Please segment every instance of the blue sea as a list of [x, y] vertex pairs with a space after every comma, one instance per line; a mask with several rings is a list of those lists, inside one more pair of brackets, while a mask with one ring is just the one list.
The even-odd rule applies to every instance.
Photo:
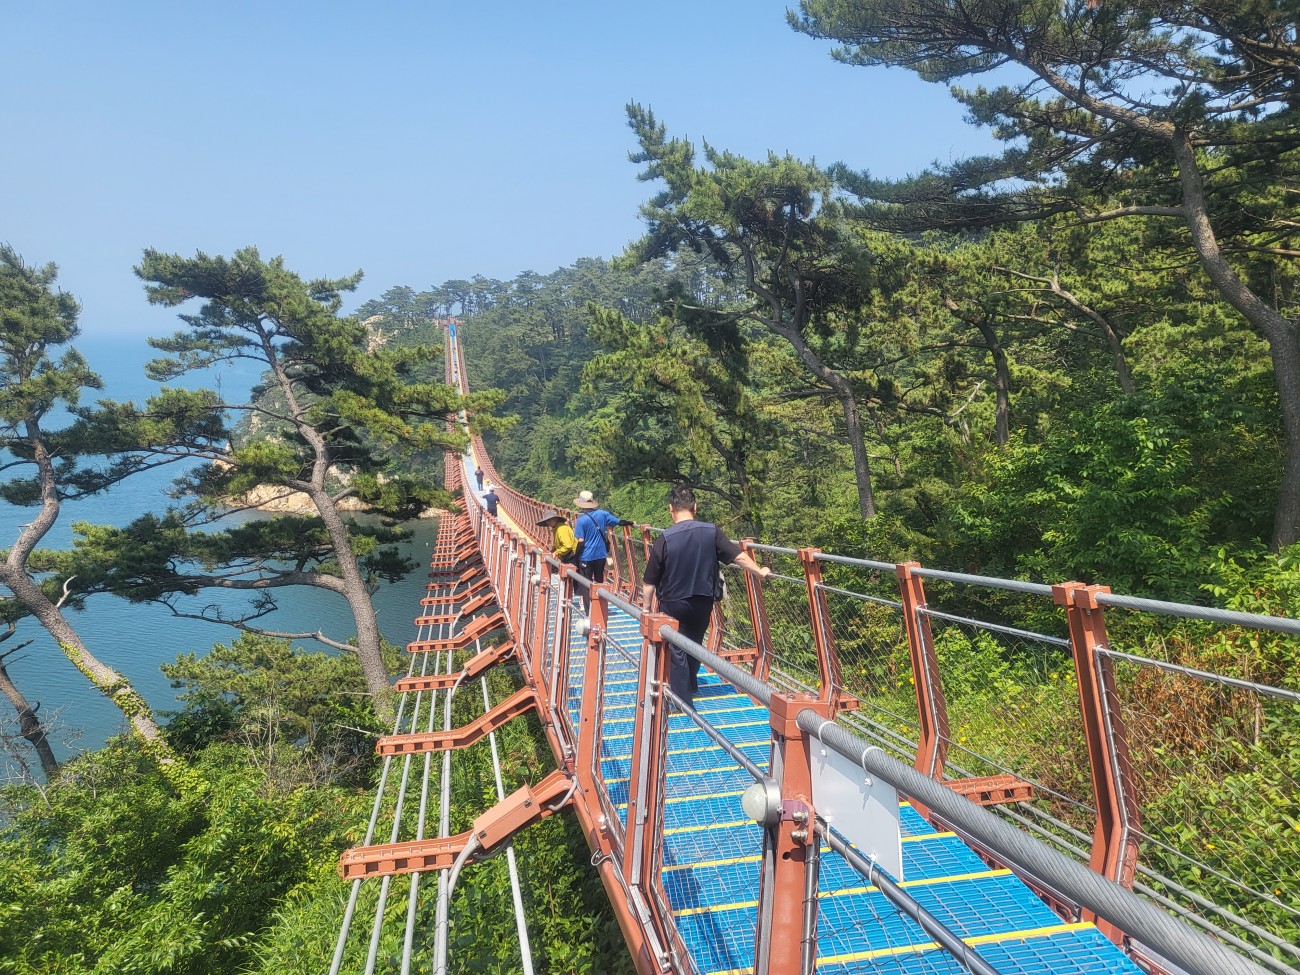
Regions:
[[[177, 618], [162, 606], [130, 604], [108, 595], [91, 596], [84, 611], [67, 614], [93, 654], [125, 675], [157, 712], [176, 709], [176, 694], [158, 667], [185, 652], [206, 653], [215, 643], [231, 643], [239, 632], [220, 624]], [[40, 702], [40, 715], [48, 724], [61, 759], [78, 750], [98, 748], [111, 736], [127, 729], [122, 715], [71, 664], [42, 627], [24, 619], [14, 637], [0, 645], [0, 652], [28, 639], [31, 643], [9, 659], [9, 674], [31, 703]], [[122, 525], [147, 512], [162, 512], [171, 501], [166, 492], [180, 470], [174, 465], [138, 475], [98, 497], [64, 505], [59, 522], [42, 543], [45, 548], [69, 546], [74, 522]], [[157, 355], [141, 336], [78, 339], [75, 344], [106, 383], [100, 396], [121, 400], [143, 400], [161, 387], [144, 376], [143, 363]], [[287, 588], [276, 593], [280, 609], [259, 621], [266, 629], [287, 632], [323, 631], [332, 638], [346, 640], [356, 631], [343, 597], [309, 588]], [[418, 568], [398, 584], [383, 583], [375, 598], [382, 634], [400, 645], [415, 637], [413, 620], [428, 581], [426, 568]], [[178, 381], [191, 388], [219, 385], [228, 400], [246, 394], [258, 377], [257, 370], [245, 365]], [[413, 536], [406, 548], [421, 567], [428, 564], [437, 529], [436, 520], [412, 523]], [[21, 525], [31, 521], [32, 510], [0, 504], [0, 548], [8, 548]], [[231, 609], [246, 601], [242, 594], [211, 591], [190, 600], [191, 610], [214, 604]], [[0, 724], [12, 731], [15, 716], [8, 702], [0, 698]], [[0, 758], [0, 782], [13, 771], [5, 759]], [[304, 648], [334, 652], [312, 641], [303, 641]]]

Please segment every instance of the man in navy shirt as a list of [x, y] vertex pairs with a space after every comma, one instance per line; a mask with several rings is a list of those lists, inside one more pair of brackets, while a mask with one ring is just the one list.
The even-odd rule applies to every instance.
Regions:
[[[606, 561], [610, 554], [605, 534], [611, 528], [635, 523], [619, 518], [600, 508], [591, 491], [582, 490], [574, 500], [574, 506], [584, 512], [578, 517], [574, 531], [579, 548], [578, 563], [578, 572], [593, 583], [604, 582]], [[583, 609], [590, 609], [590, 589], [583, 591]]]
[[497, 510], [499, 499], [494, 490], [494, 485], [488, 485], [487, 491], [483, 496], [483, 502], [489, 514], [493, 516], [497, 516]]
[[[643, 608], [652, 611], [656, 595], [662, 611], [678, 620], [680, 634], [702, 645], [716, 599], [723, 595], [719, 564], [734, 564], [763, 579], [772, 573], [769, 567], [759, 565], [714, 524], [696, 520], [696, 499], [690, 487], [680, 483], [672, 488], [669, 497], [669, 508], [673, 523], [652, 544], [644, 574]], [[690, 705], [698, 688], [699, 662], [675, 646], [671, 646], [670, 688], [679, 698]]]

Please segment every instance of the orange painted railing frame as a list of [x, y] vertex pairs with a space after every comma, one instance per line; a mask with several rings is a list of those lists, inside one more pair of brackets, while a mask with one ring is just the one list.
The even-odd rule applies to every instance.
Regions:
[[[600, 774], [599, 719], [572, 727], [568, 699], [573, 584], [565, 570], [497, 520], [485, 518], [469, 497], [467, 524], [480, 531], [478, 551], [506, 599], [506, 611], [530, 680], [558, 720], [546, 723], [552, 744], [567, 767], [586, 771], [593, 787]], [[1137, 862], [1140, 821], [1134, 797], [1122, 718], [1117, 709], [1103, 613], [1094, 596], [1105, 589], [1069, 583], [1054, 587], [1054, 599], [1066, 610], [1097, 808], [1091, 868], [1111, 878], [1130, 885]], [[949, 743], [947, 707], [919, 562], [897, 565], [899, 590], [920, 719], [915, 767], [927, 777], [943, 782]], [[828, 612], [818, 549], [802, 549], [798, 554], [803, 569], [821, 686], [816, 699], [831, 715], [843, 703], [835, 625]], [[627, 885], [629, 864], [623, 859], [611, 875], [606, 857], [622, 857], [622, 843], [634, 841], [631, 829], [624, 835], [617, 817], [588, 799], [577, 807], [608, 886], [613, 875], [621, 887]], [[504, 485], [477, 437], [472, 438], [474, 454], [501, 496], [503, 509], [533, 541], [550, 544], [550, 532], [534, 525], [542, 505]], [[756, 578], [744, 575], [755, 648], [754, 675], [769, 681], [775, 660], [764, 590]], [[582, 715], [600, 714], [587, 708], [589, 696], [599, 702], [603, 685], [603, 656], [598, 650], [605, 631], [605, 599], [593, 601], [591, 632], [585, 652]], [[631, 532], [625, 529], [610, 548], [615, 558], [607, 589], [635, 599], [638, 575]], [[644, 934], [629, 938], [643, 972], [664, 965], [662, 957], [649, 962]], [[451, 553], [467, 557], [464, 531], [447, 540]], [[460, 455], [448, 457], [448, 483], [459, 483]], [[1026, 797], [1018, 782], [996, 787], [1015, 801]], [[639, 541], [647, 555], [652, 534], [642, 525]], [[641, 922], [620, 918], [626, 933]], [[708, 646], [720, 650], [720, 626]], [[979, 787], [991, 793], [996, 783], [981, 780]], [[795, 759], [786, 757], [782, 768], [793, 768]], [[939, 578], [961, 574], [934, 572]], [[554, 611], [556, 626], [548, 626]]]
[[916, 571], [921, 568], [919, 563], [910, 562], [897, 565], [900, 597], [918, 706], [919, 736], [915, 769], [937, 781], [943, 781], [949, 738], [949, 724], [940, 668], [935, 650], [929, 618], [923, 612], [927, 605], [923, 581]]
[[779, 819], [765, 825], [755, 938], [755, 971], [790, 973], [804, 972], [816, 954], [817, 910], [817, 852], [820, 842], [814, 832], [815, 809], [813, 805], [811, 741], [796, 724], [798, 713], [809, 708], [829, 718], [833, 713], [831, 702], [815, 696], [775, 693], [769, 705], [772, 742], [769, 772], [779, 789], [780, 804]]
[[843, 687], [842, 672], [824, 591], [824, 582], [819, 558], [820, 551], [814, 548], [799, 549], [798, 556], [804, 575], [813, 641], [818, 663], [820, 684], [819, 698], [832, 713], [837, 710]]
[[[756, 657], [753, 664], [753, 675], [761, 681], [769, 681], [774, 654], [765, 596], [761, 580], [746, 572], [744, 577]], [[740, 541], [741, 550], [753, 558], [755, 541], [751, 538]]]
[[[1110, 591], [1109, 587], [1071, 582], [1053, 586], [1053, 601], [1065, 608], [1075, 665], [1079, 698], [1089, 759], [1097, 819], [1094, 830], [1091, 869], [1126, 887], [1132, 887], [1139, 852], [1137, 836], [1141, 826], [1123, 717], [1114, 703], [1118, 700], [1110, 660], [1098, 650], [1109, 647], [1103, 609], [1095, 598]], [[1116, 937], [1119, 933], [1099, 923], [1109, 936]]]
[[[640, 619], [642, 646], [638, 668], [640, 703], [634, 719], [632, 756], [629, 774], [627, 814], [622, 871], [625, 885], [631, 894], [636, 907], [645, 908], [652, 904], [668, 905], [662, 880], [663, 860], [663, 839], [661, 813], [666, 797], [665, 783], [669, 712], [664, 690], [668, 685], [671, 655], [668, 644], [661, 634], [662, 627], [677, 630], [676, 620], [664, 614], [646, 612]], [[649, 914], [659, 946], [660, 960], [674, 959], [673, 971], [688, 963], [670, 912], [651, 910]]]

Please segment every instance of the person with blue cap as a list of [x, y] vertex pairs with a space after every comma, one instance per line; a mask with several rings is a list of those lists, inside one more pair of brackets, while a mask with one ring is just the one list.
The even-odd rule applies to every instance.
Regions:
[[[591, 491], [582, 490], [574, 500], [574, 506], [583, 512], [577, 519], [574, 531], [579, 548], [578, 572], [594, 584], [604, 582], [606, 562], [610, 554], [606, 533], [612, 528], [635, 523], [617, 517], [600, 507]], [[583, 610], [590, 610], [590, 589], [583, 592]]]

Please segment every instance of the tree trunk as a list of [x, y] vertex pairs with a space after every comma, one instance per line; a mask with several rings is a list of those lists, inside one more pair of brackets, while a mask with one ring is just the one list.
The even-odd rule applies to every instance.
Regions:
[[709, 438], [712, 446], [722, 458], [726, 468], [736, 486], [740, 537], [760, 537], [761, 531], [760, 496], [747, 472], [748, 453], [743, 445], [735, 448], [728, 447], [718, 436], [714, 435]]
[[163, 737], [149, 706], [124, 676], [95, 657], [85, 646], [76, 631], [40, 588], [23, 573], [15, 573], [7, 566], [0, 570], [0, 580], [55, 640], [68, 658], [128, 719], [134, 732], [144, 743], [146, 751], [161, 763], [168, 764], [177, 761], [177, 757]]
[[1284, 451], [1283, 475], [1274, 517], [1272, 548], [1276, 551], [1300, 540], [1300, 344], [1294, 324], [1252, 291], [1223, 256], [1206, 207], [1204, 189], [1193, 146], [1184, 132], [1176, 132], [1173, 147], [1184, 195], [1184, 211], [1195, 247], [1208, 276], [1223, 296], [1269, 343], [1282, 418]]
[[380, 633], [372, 599], [361, 573], [348, 531], [335, 502], [323, 488], [314, 488], [308, 492], [331, 539], [343, 584], [342, 590], [353, 616], [357, 631], [357, 654], [376, 713], [382, 722], [391, 721], [395, 715], [391, 702], [391, 676], [383, 663]]
[[1010, 402], [1009, 398], [1010, 378], [1008, 359], [1005, 351], [996, 332], [986, 319], [981, 318], [971, 322], [980, 333], [991, 355], [994, 367], [995, 403], [995, 435], [999, 447], [1005, 447], [1009, 440], [1009, 428]]
[[0, 690], [17, 711], [20, 735], [27, 740], [36, 754], [47, 781], [57, 776], [60, 766], [54, 754], [47, 735], [37, 713], [40, 705], [32, 706], [11, 679], [7, 671], [3, 656], [0, 656]]
[[1112, 328], [1106, 328], [1107, 341], [1111, 350], [1120, 388], [1125, 395], [1132, 396], [1136, 391], [1136, 385], [1129, 368], [1119, 335]]
[[1294, 328], [1289, 328], [1269, 343], [1282, 414], [1284, 441], [1284, 470], [1275, 515], [1271, 546], [1277, 551], [1300, 540], [1300, 341]]
[[357, 630], [357, 654], [376, 715], [383, 724], [391, 723], [396, 714], [391, 699], [391, 678], [383, 664], [380, 633], [371, 596], [362, 577], [348, 529], [340, 514], [336, 500], [324, 486], [331, 467], [330, 449], [322, 434], [307, 421], [292, 380], [285, 371], [269, 338], [263, 335], [263, 348], [293, 417], [293, 421], [300, 435], [314, 452], [310, 481], [287, 482], [287, 486], [307, 493], [331, 540], [341, 576], [343, 594], [349, 605]]
[[873, 519], [876, 514], [875, 510], [869, 457], [865, 444], [863, 425], [858, 405], [850, 385], [836, 374], [836, 378], [840, 380], [840, 386], [836, 391], [840, 399], [846, 425], [846, 430], [853, 458], [860, 511], [860, 516], [864, 521]]
[[52, 636], [69, 659], [127, 718], [147, 753], [158, 763], [174, 786], [183, 790], [196, 784], [183, 774], [184, 765], [163, 737], [148, 705], [124, 677], [90, 653], [60, 610], [31, 579], [26, 568], [30, 554], [56, 521], [60, 510], [60, 502], [52, 457], [36, 419], [26, 421], [26, 439], [39, 473], [42, 494], [40, 512], [21, 532], [0, 568], [0, 584], [8, 588], [19, 602]]
[[1070, 305], [1098, 326], [1102, 331], [1112, 355], [1119, 385], [1124, 394], [1130, 396], [1136, 392], [1136, 386], [1129, 368], [1120, 336], [1107, 317], [1095, 309], [1079, 300], [1073, 293], [1061, 287], [1057, 275], [1053, 273], [1051, 284], [1051, 289]]
[[843, 376], [823, 363], [817, 354], [808, 344], [798, 327], [790, 323], [765, 318], [759, 320], [767, 329], [789, 342], [801, 360], [839, 399], [846, 423], [846, 430], [854, 462], [856, 484], [861, 518], [865, 521], [875, 518], [875, 510], [870, 463], [865, 443], [863, 425], [858, 404], [851, 383]]

